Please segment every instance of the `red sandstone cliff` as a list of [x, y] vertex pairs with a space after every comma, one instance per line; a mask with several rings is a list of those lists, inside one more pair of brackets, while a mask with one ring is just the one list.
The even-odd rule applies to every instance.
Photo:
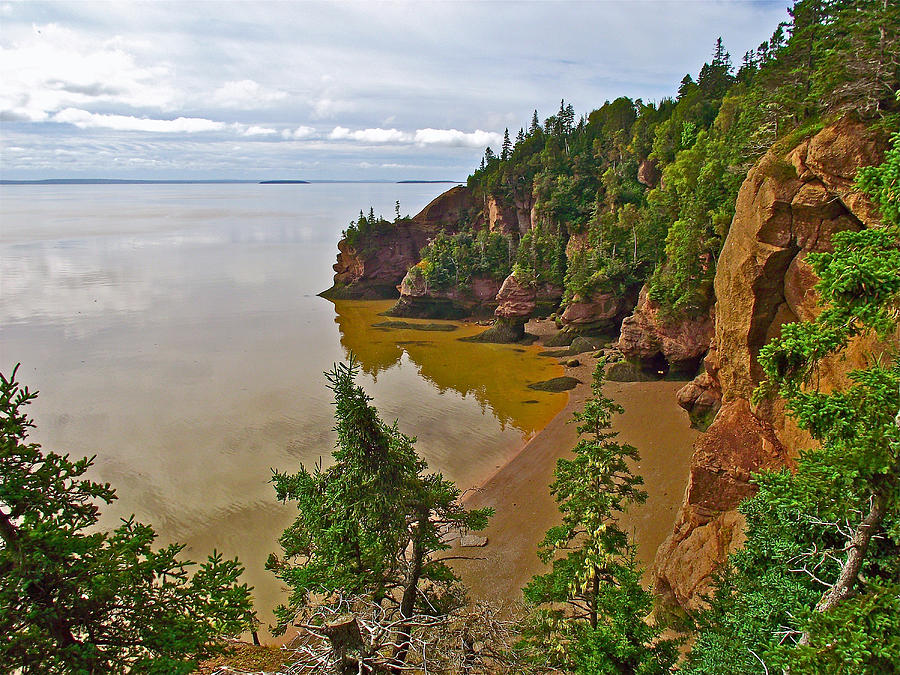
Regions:
[[[771, 151], [750, 171], [739, 192], [735, 215], [718, 262], [715, 279], [714, 331], [704, 373], [679, 393], [679, 401], [686, 409], [699, 405], [709, 411], [722, 404], [708, 430], [695, 444], [688, 487], [673, 533], [658, 550], [654, 568], [657, 591], [688, 610], [700, 604], [699, 594], [708, 590], [713, 570], [743, 541], [743, 520], [735, 509], [740, 501], [754, 492], [750, 474], [759, 470], [789, 466], [799, 450], [811, 442], [784, 416], [781, 404], [769, 402], [753, 407], [749, 398], [763, 375], [756, 359], [761, 346], [779, 333], [782, 324], [816, 316], [815, 276], [805, 261], [808, 252], [829, 250], [833, 233], [874, 225], [874, 208], [851, 184], [859, 167], [879, 163], [884, 149], [881, 139], [858, 123], [843, 118], [785, 154]], [[828, 389], [841, 383], [847, 371], [862, 364], [863, 356], [876, 348], [872, 343], [856, 343], [845, 360], [834, 362], [821, 385]]]
[[412, 219], [400, 221], [371, 239], [364, 239], [354, 248], [343, 238], [339, 243], [337, 261], [333, 267], [335, 271], [334, 285], [320, 295], [327, 298], [358, 299], [391, 298], [398, 296], [397, 288], [410, 268], [420, 262], [420, 251], [438, 231], [456, 232], [460, 222], [472, 217], [477, 209], [471, 190], [462, 186], [457, 186], [438, 196]]

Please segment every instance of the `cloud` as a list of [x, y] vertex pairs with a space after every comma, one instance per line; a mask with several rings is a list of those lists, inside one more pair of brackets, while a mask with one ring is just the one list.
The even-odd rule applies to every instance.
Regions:
[[455, 129], [438, 129], [432, 128], [418, 129], [413, 133], [400, 131], [396, 129], [372, 128], [357, 130], [351, 130], [342, 126], [336, 126], [328, 137], [332, 140], [352, 140], [370, 144], [414, 144], [420, 146], [436, 146], [470, 148], [483, 148], [491, 144], [498, 145], [502, 143], [502, 135], [498, 133], [485, 131], [479, 129], [472, 132], [466, 132]]
[[243, 125], [233, 125], [238, 128], [240, 133], [244, 136], [270, 136], [278, 133], [277, 130], [271, 128], [254, 125], [244, 128]]
[[100, 40], [55, 24], [34, 25], [30, 31], [8, 46], [0, 46], [0, 110], [6, 120], [43, 122], [55, 112], [68, 107], [82, 108], [97, 104], [172, 110], [179, 96], [171, 83], [171, 69], [165, 61], [158, 60], [150, 66], [138, 64], [128, 41], [115, 37]]
[[316, 130], [312, 127], [302, 125], [294, 129], [287, 129], [282, 131], [282, 137], [288, 140], [301, 140], [311, 138], [316, 135]]
[[353, 140], [371, 144], [386, 144], [409, 143], [414, 139], [413, 135], [395, 129], [371, 128], [352, 131], [346, 127], [336, 126], [328, 137], [333, 140]]
[[212, 94], [212, 102], [220, 107], [248, 110], [268, 107], [287, 98], [288, 94], [282, 91], [267, 88], [250, 79], [227, 82]]
[[498, 145], [502, 143], [502, 135], [498, 133], [479, 130], [467, 133], [456, 129], [440, 129], [427, 128], [416, 130], [414, 138], [415, 142], [420, 145], [432, 145], [456, 147], [483, 148], [491, 144]]
[[180, 117], [171, 120], [142, 118], [113, 114], [99, 114], [73, 108], [66, 108], [53, 116], [52, 121], [62, 123], [69, 123], [83, 129], [110, 129], [118, 131], [136, 131], [158, 133], [189, 133], [219, 131], [227, 128], [226, 124], [203, 118], [194, 118]]

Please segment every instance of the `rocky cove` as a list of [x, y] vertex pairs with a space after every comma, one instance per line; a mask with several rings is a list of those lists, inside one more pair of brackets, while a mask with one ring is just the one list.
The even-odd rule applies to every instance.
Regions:
[[[540, 339], [545, 346], [565, 347], [578, 338], [588, 338], [594, 348], [573, 372], [584, 383], [595, 354], [610, 359], [609, 384], [638, 428], [652, 415], [645, 447], [667, 437], [674, 458], [683, 444], [694, 444], [689, 460], [667, 462], [658, 479], [682, 496], [674, 520], [667, 521], [664, 536], [637, 533], [638, 544], [659, 596], [672, 605], [687, 610], [697, 609], [718, 565], [743, 542], [743, 522], [736, 505], [755, 490], [750, 478], [755, 471], [791, 466], [800, 451], [812, 443], [786, 416], [779, 402], [751, 403], [751, 393], [763, 377], [757, 358], [760, 348], [786, 323], [816, 316], [815, 276], [804, 259], [810, 252], [829, 251], [833, 234], [875, 225], [872, 204], [852, 186], [857, 169], [879, 162], [887, 146], [886, 137], [847, 116], [790, 143], [777, 143], [749, 170], [739, 189], [734, 213], [718, 260], [704, 259], [701, 266], [714, 266], [712, 295], [705, 309], [690, 316], [666, 317], [646, 286], [596, 290], [589, 295], [565, 295], [561, 287], [509, 275], [503, 279], [482, 276], [435, 288], [423, 280], [421, 251], [438, 233], [453, 235], [466, 230], [503, 234], [513, 248], [547, 219], [537, 211], [536, 195], [517, 195], [512, 200], [458, 185], [434, 200], [421, 213], [355, 246], [340, 242], [333, 287], [322, 295], [334, 298], [396, 298], [390, 317], [494, 317], [491, 328], [469, 339], [509, 343], [528, 342], [535, 318], [543, 317]], [[574, 432], [561, 424], [585, 396], [583, 387], [571, 392], [569, 404], [521, 453], [483, 485], [486, 491], [472, 497], [473, 503], [496, 506], [499, 515], [488, 535], [511, 556], [509, 579], [499, 582], [505, 595], [512, 597], [537, 564], [524, 562], [556, 514], [548, 494], [540, 505], [556, 457], [564, 456], [575, 440]], [[823, 387], [840, 386], [848, 371], [885, 347], [862, 339], [853, 345], [850, 358], [830, 363]], [[661, 391], [685, 411], [696, 431], [686, 430], [665, 416]], [[650, 189], [662, 179], [651, 162], [643, 162], [638, 179]], [[566, 242], [565, 253], [570, 262], [585, 242], [574, 234]], [[464, 572], [477, 590], [478, 573]], [[487, 558], [500, 565], [501, 559], [489, 553]], [[502, 511], [511, 504], [520, 510]]]

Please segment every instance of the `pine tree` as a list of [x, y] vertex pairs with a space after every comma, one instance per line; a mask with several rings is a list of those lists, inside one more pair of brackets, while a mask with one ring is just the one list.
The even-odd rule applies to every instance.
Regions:
[[243, 569], [237, 561], [214, 554], [192, 574], [188, 571], [194, 563], [177, 558], [185, 546], [176, 543], [154, 551], [155, 530], [130, 518], [111, 533], [97, 528], [100, 511], [97, 502], [109, 504], [117, 497], [112, 487], [85, 478], [94, 458], [73, 460], [28, 442], [28, 432], [35, 425], [22, 409], [37, 397], [16, 381], [17, 365], [9, 379], [0, 373], [0, 569], [0, 672], [41, 673], [192, 673], [199, 659], [222, 650], [219, 640], [255, 628], [250, 589], [237, 583]]
[[459, 504], [460, 489], [439, 474], [426, 473], [427, 465], [414, 451], [414, 440], [380, 419], [364, 390], [354, 382], [360, 368], [352, 355], [348, 364], [338, 364], [326, 376], [334, 396], [337, 439], [333, 465], [324, 471], [317, 465], [312, 472], [302, 466], [297, 474], [274, 473], [272, 480], [279, 500], [297, 502], [298, 519], [280, 537], [283, 557], [271, 556], [267, 565], [292, 590], [287, 604], [277, 608], [278, 629], [283, 632], [299, 610], [315, 600], [327, 604], [359, 597], [382, 607], [393, 636], [391, 654], [382, 656], [403, 666], [410, 646], [410, 619], [416, 611], [438, 616], [458, 603], [458, 579], [444, 561], [434, 559], [433, 554], [449, 547], [445, 540], [449, 531], [483, 529], [492, 511], [488, 509], [467, 511]]
[[537, 110], [535, 108], [533, 114], [528, 133], [532, 136], [539, 131], [541, 128]]
[[640, 460], [635, 447], [614, 441], [618, 433], [610, 431], [612, 416], [623, 412], [621, 407], [602, 393], [604, 362], [598, 363], [592, 382], [592, 396], [575, 416], [581, 438], [573, 450], [574, 459], [558, 459], [552, 491], [562, 514], [563, 524], [549, 529], [539, 547], [539, 557], [553, 568], [550, 572], [534, 577], [523, 590], [527, 599], [538, 605], [525, 637], [537, 658], [553, 667], [573, 669], [586, 673], [666, 673], [675, 660], [677, 642], [660, 639], [661, 627], [645, 621], [652, 604], [652, 596], [639, 585], [640, 573], [634, 557], [634, 548], [618, 519], [630, 505], [643, 503], [648, 496], [641, 488], [642, 478], [633, 474], [628, 464]]
[[506, 161], [510, 159], [512, 148], [512, 144], [510, 138], [509, 131], [507, 127], [504, 132], [501, 151], [501, 161]]

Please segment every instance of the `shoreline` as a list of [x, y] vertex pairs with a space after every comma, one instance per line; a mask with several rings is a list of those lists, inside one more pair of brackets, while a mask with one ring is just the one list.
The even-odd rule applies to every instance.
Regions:
[[[566, 374], [577, 378], [581, 383], [567, 393], [568, 399], [563, 409], [501, 466], [480, 482], [477, 488], [464, 497], [463, 502], [469, 508], [492, 507], [496, 511], [487, 528], [479, 534], [488, 538], [487, 546], [477, 548], [461, 548], [458, 539], [445, 554], [466, 557], [451, 564], [474, 599], [508, 603], [522, 600], [521, 589], [533, 576], [548, 569], [537, 556], [537, 548], [547, 529], [559, 523], [560, 516], [556, 502], [549, 490], [558, 459], [569, 455], [578, 438], [572, 416], [590, 395], [590, 383], [597, 360], [591, 351], [577, 356], [580, 366], [566, 369]], [[639, 559], [647, 571], [659, 545], [672, 530], [687, 482], [693, 441], [699, 433], [689, 427], [687, 416], [676, 404], [673, 392], [684, 383], [664, 381], [629, 383], [607, 382], [603, 389], [626, 410], [614, 420], [613, 430], [620, 432], [619, 441], [636, 445], [642, 457], [635, 471], [644, 476], [649, 501], [623, 516], [621, 523], [635, 535]], [[540, 322], [528, 332], [538, 333], [540, 343], [552, 333]], [[649, 408], [653, 413], [653, 424], [647, 424], [645, 416]]]

